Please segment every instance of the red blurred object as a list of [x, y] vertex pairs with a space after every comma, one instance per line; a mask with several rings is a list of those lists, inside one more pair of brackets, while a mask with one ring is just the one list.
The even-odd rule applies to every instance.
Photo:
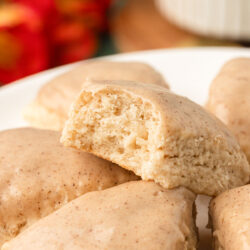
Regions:
[[96, 35], [88, 29], [79, 23], [73, 20], [67, 21], [69, 20], [65, 20], [60, 22], [60, 23], [53, 31], [51, 35], [51, 39], [53, 39], [52, 44], [56, 45], [53, 52], [54, 54], [53, 60], [54, 58], [53, 65], [64, 64], [76, 61], [83, 58], [88, 58], [92, 56], [96, 51], [98, 46], [97, 45], [98, 41]]
[[98, 46], [98, 35], [107, 29], [107, 10], [111, 4], [111, 0], [10, 0], [0, 7], [0, 82], [7, 83], [27, 75], [58, 65], [72, 62], [90, 57], [96, 53]]
[[40, 18], [32, 11], [26, 7], [12, 4], [14, 5], [9, 5], [2, 8], [0, 14], [0, 64], [0, 82], [7, 83], [30, 74], [35, 73], [48, 67], [48, 54], [47, 43], [42, 33]]

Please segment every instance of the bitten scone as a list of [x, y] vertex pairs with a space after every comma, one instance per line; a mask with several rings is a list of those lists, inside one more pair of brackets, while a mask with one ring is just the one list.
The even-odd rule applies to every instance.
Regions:
[[123, 169], [116, 165], [87, 153], [81, 152], [77, 150], [63, 147], [59, 141], [60, 136], [59, 132], [27, 128], [16, 129], [0, 132], [0, 245], [14, 237], [42, 217], [46, 216], [75, 198], [87, 192], [91, 191], [104, 189], [127, 181], [138, 179], [135, 175]]
[[220, 72], [211, 84], [209, 98], [207, 104], [207, 108], [226, 124], [228, 127], [234, 134], [238, 140], [241, 147], [250, 162], [250, 114], [249, 116], [250, 108], [250, 58], [238, 58], [228, 61], [222, 68]]
[[183, 185], [198, 194], [215, 195], [227, 189], [242, 185], [249, 181], [250, 167], [236, 140], [224, 125], [217, 118], [210, 114], [201, 107], [188, 99], [174, 94], [165, 89], [158, 86], [125, 81], [108, 81], [104, 82], [91, 82], [85, 85], [81, 93], [73, 105], [69, 118], [63, 131], [61, 141], [66, 145], [92, 153], [119, 165], [134, 172], [145, 180], [153, 180], [167, 188], [172, 188]]
[[59, 210], [39, 221], [14, 239], [3, 246], [1, 250], [26, 250], [59, 249], [70, 250], [83, 249], [88, 250], [101, 249], [118, 250], [116, 249], [159, 250], [165, 249], [178, 250], [192, 250], [196, 249], [196, 230], [194, 222], [194, 216], [195, 211], [193, 210], [195, 195], [190, 191], [182, 187], [174, 190], [167, 190], [152, 182], [137, 181], [122, 184], [118, 186], [101, 191], [93, 192], [84, 195], [74, 200]]
[[87, 79], [106, 80], [131, 80], [160, 85], [168, 88], [168, 86], [161, 74], [159, 73], [150, 66], [144, 63], [138, 62], [122, 62], [100, 61], [91, 61], [93, 62], [83, 63], [68, 72], [58, 76], [43, 86], [40, 90], [36, 98], [24, 111], [24, 118], [34, 127], [57, 130], [62, 130], [62, 129], [67, 118], [70, 106], [76, 96], [80, 93], [82, 85]]
[[250, 250], [250, 185], [245, 186], [236, 188], [225, 192], [220, 195], [213, 200], [210, 204], [210, 216], [213, 228], [214, 246], [216, 250]]

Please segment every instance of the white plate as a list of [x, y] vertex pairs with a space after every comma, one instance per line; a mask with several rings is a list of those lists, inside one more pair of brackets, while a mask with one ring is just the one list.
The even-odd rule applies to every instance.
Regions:
[[[209, 84], [216, 74], [224, 62], [231, 58], [241, 56], [250, 56], [250, 49], [234, 48], [197, 48], [195, 49], [183, 49], [159, 50], [135, 53], [123, 54], [104, 58], [106, 59], [126, 61], [131, 60], [142, 61], [150, 64], [161, 72], [170, 84], [172, 90], [177, 93], [188, 97], [201, 105], [205, 103], [208, 94]], [[71, 68], [74, 65], [69, 65], [50, 70], [25, 78], [5, 87], [0, 88], [0, 130], [28, 125], [23, 121], [21, 113], [23, 109], [35, 96], [40, 87], [49, 80], [55, 76]], [[208, 198], [199, 195], [198, 202], [198, 225], [201, 233], [200, 238], [200, 245], [199, 249], [210, 249], [207, 239], [209, 232], [205, 227], [207, 220], [207, 210]]]
[[[233, 57], [240, 56], [250, 56], [250, 49], [232, 48], [199, 48], [197, 49], [182, 49], [160, 50], [150, 51], [135, 53], [122, 54], [110, 57], [105, 57], [114, 60], [121, 60], [123, 61], [134, 60], [147, 62], [159, 70], [165, 77], [170, 84], [172, 90], [179, 94], [186, 96], [200, 104], [204, 104], [206, 99], [210, 82], [218, 71], [221, 65], [227, 60]], [[46, 71], [23, 79], [4, 87], [0, 88], [0, 130], [28, 125], [22, 120], [22, 110], [35, 96], [41, 86], [53, 77], [71, 68], [72, 65], [65, 66]]]

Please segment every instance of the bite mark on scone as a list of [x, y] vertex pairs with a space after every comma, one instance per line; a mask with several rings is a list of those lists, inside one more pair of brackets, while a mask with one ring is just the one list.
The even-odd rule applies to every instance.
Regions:
[[160, 117], [158, 113], [150, 103], [143, 100], [139, 97], [134, 97], [127, 93], [113, 90], [111, 91], [104, 90], [92, 95], [89, 91], [82, 95], [81, 103], [78, 109], [79, 111], [76, 116], [77, 123], [75, 124], [76, 128], [79, 133], [72, 133], [73, 139], [78, 144], [77, 147], [90, 151], [100, 151], [106, 157], [116, 158], [118, 162], [126, 160], [130, 166], [135, 168], [141, 163], [150, 172], [151, 167], [156, 157], [163, 158], [163, 153], [162, 148], [164, 144], [159, 130], [160, 124]]
[[244, 155], [235, 139], [224, 125], [198, 105], [183, 97], [174, 94], [163, 88], [156, 86], [124, 81], [108, 81], [104, 82], [93, 82], [85, 87], [73, 106], [61, 139], [64, 145], [74, 147], [89, 152], [116, 163], [121, 166], [134, 172], [145, 180], [153, 180], [167, 188], [174, 188], [182, 185], [197, 193], [209, 195], [215, 195], [227, 189], [244, 184], [249, 180], [249, 166]]

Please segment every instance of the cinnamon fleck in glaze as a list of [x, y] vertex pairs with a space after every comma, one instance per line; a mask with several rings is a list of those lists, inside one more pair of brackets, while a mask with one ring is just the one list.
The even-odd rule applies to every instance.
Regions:
[[6, 241], [14, 237], [39, 219], [47, 215], [61, 207], [73, 199], [89, 191], [100, 190], [131, 180], [137, 179], [138, 177], [114, 164], [96, 157], [90, 154], [81, 152], [77, 150], [63, 147], [59, 141], [60, 134], [58, 132], [28, 128], [17, 129], [0, 132], [0, 234], [0, 246]]
[[197, 241], [195, 231], [194, 220], [192, 213], [193, 203], [195, 199], [195, 195], [190, 191], [182, 187], [174, 190], [167, 190], [152, 182], [137, 181], [122, 184], [102, 191], [92, 192], [84, 195], [74, 200], [59, 210], [45, 218], [40, 220], [17, 237], [3, 246], [2, 250], [43, 250], [41, 249], [52, 250], [62, 249], [65, 250], [78, 250], [83, 249], [88, 250], [103, 249], [115, 250], [119, 249], [123, 250], [132, 249], [155, 250], [195, 250]]
[[207, 108], [226, 124], [228, 127], [234, 134], [238, 140], [241, 147], [250, 162], [250, 117], [249, 113], [250, 109], [250, 58], [237, 58], [227, 62], [222, 68], [220, 72], [211, 84], [209, 98], [207, 104]]
[[216, 250], [250, 250], [250, 184], [245, 186], [236, 188], [225, 192], [220, 195], [213, 200], [210, 204], [210, 213], [212, 221], [213, 228], [214, 244]]

